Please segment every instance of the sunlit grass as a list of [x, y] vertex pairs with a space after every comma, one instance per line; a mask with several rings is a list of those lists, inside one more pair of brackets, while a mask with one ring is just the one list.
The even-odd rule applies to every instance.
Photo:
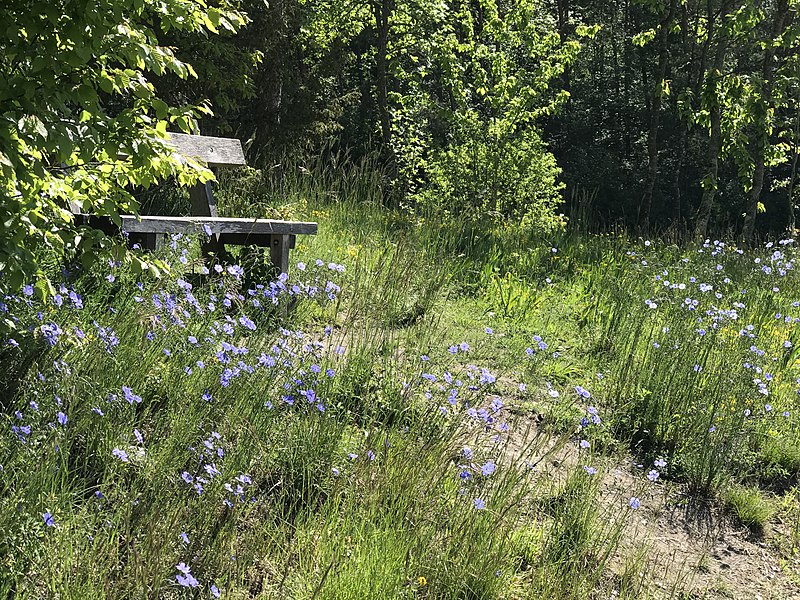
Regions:
[[[16, 328], [0, 341], [1, 422], [0, 429], [0, 596], [42, 598], [214, 597], [311, 598], [532, 598], [659, 597], [648, 584], [649, 565], [645, 548], [620, 543], [651, 491], [670, 481], [688, 493], [727, 504], [744, 525], [765, 525], [790, 496], [800, 470], [796, 349], [800, 294], [791, 244], [744, 252], [712, 242], [692, 248], [567, 232], [546, 240], [528, 239], [512, 231], [475, 234], [456, 223], [438, 223], [381, 208], [380, 178], [366, 165], [335, 173], [314, 164], [277, 176], [249, 173], [227, 183], [246, 187], [250, 200], [222, 188], [220, 208], [242, 214], [319, 220], [320, 235], [298, 239], [289, 280], [270, 283], [262, 256], [247, 263], [250, 273], [200, 263], [195, 240], [176, 238], [163, 251], [174, 271], [160, 281], [142, 280], [117, 265], [92, 274], [68, 274], [58, 298], [42, 305], [24, 290], [3, 299], [2, 310]], [[634, 485], [609, 492], [602, 479], [615, 463], [632, 461], [624, 470]], [[781, 508], [781, 518], [797, 521], [797, 511]], [[681, 596], [677, 582], [663, 596]]]

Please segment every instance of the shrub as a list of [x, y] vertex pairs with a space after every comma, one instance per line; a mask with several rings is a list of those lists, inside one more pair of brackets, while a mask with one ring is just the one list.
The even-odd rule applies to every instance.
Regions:
[[[13, 292], [35, 279], [40, 298], [54, 293], [41, 264], [41, 254], [78, 255], [87, 263], [94, 261], [98, 246], [111, 251], [113, 244], [96, 231], [78, 228], [69, 209], [70, 203], [85, 212], [106, 216], [119, 223], [119, 213], [137, 211], [137, 203], [129, 190], [131, 186], [146, 187], [175, 175], [182, 186], [212, 177], [208, 171], [172, 155], [162, 142], [169, 126], [190, 133], [198, 115], [211, 113], [207, 106], [171, 107], [157, 96], [149, 78], [171, 73], [183, 79], [196, 75], [191, 66], [177, 59], [171, 49], [160, 45], [156, 31], [162, 34], [172, 30], [202, 35], [222, 29], [235, 32], [247, 19], [221, 2], [221, 8], [210, 8], [201, 0], [168, 0], [161, 2], [113, 0], [95, 4], [34, 2], [14, 0], [0, 4], [0, 21], [10, 25], [0, 31], [0, 231], [0, 289]], [[140, 270], [150, 265], [137, 259], [134, 263]], [[124, 247], [116, 245], [117, 259]]]
[[512, 223], [535, 233], [549, 233], [563, 226], [564, 218], [555, 212], [561, 200], [562, 184], [557, 179], [560, 172], [554, 156], [547, 150], [536, 129], [530, 128], [523, 131], [494, 131], [491, 127], [481, 123], [471, 114], [466, 114], [461, 120], [449, 145], [435, 154], [430, 164], [431, 184], [420, 198], [421, 203], [450, 215], [455, 215], [485, 226], [507, 228]]

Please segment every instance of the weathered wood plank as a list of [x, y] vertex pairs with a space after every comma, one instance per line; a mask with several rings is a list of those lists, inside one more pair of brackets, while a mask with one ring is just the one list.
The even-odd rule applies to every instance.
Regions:
[[157, 250], [163, 247], [165, 234], [157, 233], [146, 233], [142, 235], [142, 241], [141, 245], [143, 249], [148, 250]]
[[197, 233], [205, 231], [205, 224], [209, 227], [212, 234], [281, 235], [316, 234], [318, 230], [318, 224], [313, 222], [297, 222], [276, 220], [216, 217], [201, 217], [142, 216], [139, 218], [128, 215], [121, 216], [124, 230], [131, 233]]
[[190, 135], [170, 132], [165, 143], [174, 148], [176, 152], [184, 156], [190, 157], [206, 163], [209, 167], [224, 166], [246, 165], [246, 161], [240, 140], [232, 138], [224, 138], [196, 135]]
[[212, 182], [204, 183], [198, 183], [190, 187], [189, 191], [191, 206], [191, 212], [192, 216], [203, 216], [218, 217], [216, 202], [213, 195]]
[[278, 268], [281, 273], [288, 273], [289, 263], [289, 253], [291, 245], [291, 235], [275, 235], [272, 239], [272, 244], [270, 250], [270, 256], [272, 264]]
[[[250, 245], [262, 247], [272, 247], [274, 237], [279, 234], [274, 235], [270, 234], [244, 234], [228, 233], [219, 235], [220, 242], [224, 244], [241, 245]], [[290, 249], [294, 249], [296, 244], [296, 235], [290, 233]]]

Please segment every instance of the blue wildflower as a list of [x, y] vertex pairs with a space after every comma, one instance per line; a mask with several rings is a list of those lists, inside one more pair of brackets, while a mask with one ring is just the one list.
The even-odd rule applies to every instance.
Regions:
[[49, 344], [53, 347], [58, 341], [58, 339], [63, 332], [61, 328], [55, 323], [44, 324], [41, 328], [42, 333]]
[[122, 389], [125, 399], [129, 404], [138, 403], [142, 403], [142, 398], [134, 393], [130, 387], [124, 386], [123, 385]]
[[190, 569], [185, 563], [181, 562], [176, 567], [180, 574], [176, 575], [176, 580], [182, 587], [196, 588], [199, 584], [198, 580], [191, 574]]

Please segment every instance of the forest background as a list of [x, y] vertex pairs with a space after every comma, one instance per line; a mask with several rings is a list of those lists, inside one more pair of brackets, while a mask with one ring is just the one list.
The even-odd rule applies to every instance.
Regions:
[[[794, 230], [800, 108], [797, 1], [649, 0], [577, 3], [569, 0], [476, 1], [242, 0], [236, 2], [117, 0], [67, 2], [61, 7], [15, 0], [0, 10], [3, 20], [0, 92], [0, 158], [5, 196], [0, 211], [0, 261], [10, 290], [33, 278], [45, 281], [36, 257], [41, 250], [82, 255], [85, 267], [99, 255], [98, 247], [124, 254], [95, 232], [75, 229], [67, 205], [114, 218], [121, 212], [180, 210], [164, 189], [212, 177], [202, 166], [183, 164], [160, 144], [168, 130], [239, 137], [256, 169], [243, 176], [239, 186], [255, 197], [315, 162], [368, 166], [380, 178], [383, 205], [407, 217], [445, 223], [455, 218], [481, 236], [504, 229], [535, 236], [554, 232], [570, 218], [588, 231], [672, 232], [679, 239], [703, 239], [710, 234], [752, 241], [755, 236]], [[282, 198], [263, 197], [255, 202], [277, 205]]]
[[199, 41], [177, 38], [163, 40], [198, 70], [199, 80], [177, 88], [169, 78], [155, 83], [159, 93], [174, 103], [196, 103], [210, 98], [217, 115], [200, 123], [203, 131], [247, 139], [251, 162], [271, 169], [287, 158], [345, 148], [352, 160], [377, 154], [387, 183], [386, 201], [395, 206], [436, 208], [446, 213], [470, 214], [484, 222], [511, 220], [547, 229], [561, 213], [585, 219], [595, 231], [619, 226], [640, 231], [671, 229], [698, 237], [728, 232], [751, 240], [755, 233], [777, 233], [794, 228], [800, 107], [797, 5], [788, 1], [756, 2], [669, 0], [487, 2], [279, 0], [270, 3], [248, 0], [241, 6], [254, 22], [239, 35]]

